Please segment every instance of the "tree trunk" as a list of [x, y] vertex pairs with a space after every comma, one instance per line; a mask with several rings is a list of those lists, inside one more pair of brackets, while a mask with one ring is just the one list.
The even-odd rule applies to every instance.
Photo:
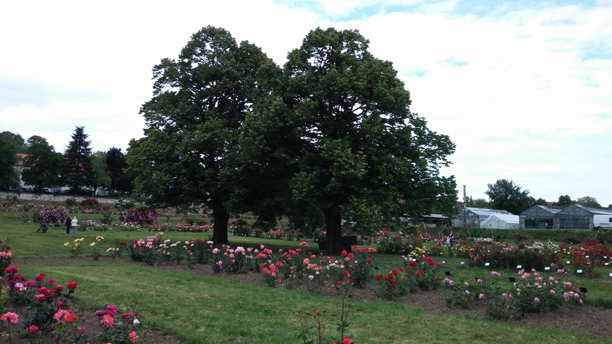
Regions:
[[212, 241], [216, 244], [225, 244], [229, 243], [228, 238], [228, 224], [230, 216], [227, 210], [223, 207], [219, 207], [217, 208], [213, 208], [214, 225]]
[[323, 210], [325, 217], [327, 237], [326, 248], [327, 254], [338, 254], [344, 250], [344, 245], [342, 240], [341, 225], [341, 212], [339, 206], [335, 205], [329, 208], [324, 208]]

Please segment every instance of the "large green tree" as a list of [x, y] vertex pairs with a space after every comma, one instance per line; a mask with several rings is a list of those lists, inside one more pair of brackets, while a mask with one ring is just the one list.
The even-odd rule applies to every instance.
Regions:
[[36, 135], [28, 138], [26, 152], [27, 156], [24, 161], [24, 169], [22, 173], [22, 178], [25, 184], [34, 186], [36, 192], [42, 192], [43, 186], [53, 186], [59, 184], [60, 177], [64, 161], [62, 153], [55, 152], [54, 147], [48, 143], [45, 138]]
[[84, 133], [84, 127], [76, 127], [75, 131], [71, 136], [72, 140], [69, 143], [65, 151], [64, 156], [65, 162], [62, 177], [64, 184], [70, 186], [74, 193], [76, 193], [78, 189], [84, 186], [93, 186], [94, 184], [95, 174], [90, 156], [91, 154], [90, 141], [87, 140], [89, 135]]
[[331, 28], [311, 31], [305, 38], [301, 47], [290, 52], [283, 71], [279, 73], [272, 68], [261, 70], [274, 87], [271, 95], [257, 105], [255, 113], [247, 118], [244, 130], [245, 140], [241, 147], [253, 154], [252, 162], [275, 173], [274, 188], [285, 182], [291, 193], [293, 201], [316, 205], [324, 214], [327, 233], [327, 251], [337, 252], [343, 249], [341, 230], [343, 214], [387, 218], [409, 215], [414, 218], [430, 212], [439, 197], [449, 197], [456, 203], [455, 178], [440, 178], [439, 167], [448, 165], [447, 156], [453, 153], [455, 147], [448, 137], [429, 130], [425, 120], [410, 111], [410, 94], [399, 79], [391, 63], [373, 57], [368, 51], [368, 42], [359, 32], [349, 30], [339, 31]]
[[228, 154], [235, 149], [239, 130], [247, 113], [251, 111], [257, 89], [256, 72], [261, 65], [269, 60], [258, 47], [245, 41], [238, 44], [227, 30], [208, 26], [195, 33], [180, 54], [178, 60], [164, 59], [154, 67], [154, 90], [152, 99], [144, 104], [141, 109], [146, 121], [145, 138], [131, 141], [127, 156], [128, 171], [136, 176], [135, 189], [150, 196], [149, 201], [153, 204], [170, 206], [203, 205], [213, 210], [214, 222], [213, 242], [228, 243], [227, 227], [230, 216], [227, 203], [234, 189], [231, 178], [223, 179], [224, 174], [232, 175], [233, 171], [229, 171]]
[[19, 134], [15, 134], [11, 132], [5, 131], [0, 133], [0, 190], [8, 190], [12, 188], [17, 188], [19, 185], [19, 175], [16, 169], [16, 166], [18, 162], [18, 158], [16, 154], [22, 150], [24, 142], [23, 138]]
[[489, 197], [492, 208], [497, 209], [505, 210], [517, 215], [533, 206], [535, 199], [529, 196], [529, 190], [523, 190], [513, 182], [505, 179], [495, 181], [497, 182], [493, 184], [487, 184], [488, 189], [485, 193]]

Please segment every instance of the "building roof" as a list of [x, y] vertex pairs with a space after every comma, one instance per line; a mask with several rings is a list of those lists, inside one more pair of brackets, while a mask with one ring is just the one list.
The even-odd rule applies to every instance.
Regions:
[[28, 154], [22, 153], [16, 153], [16, 155], [18, 159], [17, 166], [23, 166], [26, 158], [27, 158]]
[[576, 206], [589, 212], [593, 214], [604, 215], [612, 215], [612, 209], [604, 208], [595, 208], [589, 207], [579, 204], [574, 204], [574, 206]]
[[474, 213], [479, 216], [487, 216], [493, 214], [512, 214], [505, 210], [489, 209], [483, 208], [467, 207], [463, 209], [465, 209], [469, 211]]
[[519, 222], [519, 217], [518, 215], [508, 214], [492, 214], [486, 219], [482, 222], [489, 221], [490, 221], [496, 218], [507, 223], [511, 223], [518, 224]]

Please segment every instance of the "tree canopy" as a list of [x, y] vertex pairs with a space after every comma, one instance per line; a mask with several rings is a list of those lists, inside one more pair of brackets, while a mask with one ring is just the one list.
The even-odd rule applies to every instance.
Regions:
[[589, 196], [583, 196], [585, 197], [581, 197], [576, 200], [576, 203], [589, 207], [597, 208], [601, 208], [601, 206], [600, 204], [595, 197]]
[[408, 214], [414, 218], [430, 212], [437, 201], [446, 200], [446, 204], [456, 204], [456, 185], [453, 177], [445, 178], [439, 176], [439, 168], [450, 164], [446, 157], [454, 152], [455, 147], [448, 137], [429, 130], [425, 119], [410, 112], [410, 94], [399, 79], [391, 63], [373, 57], [368, 50], [368, 41], [357, 31], [348, 30], [340, 31], [330, 28], [313, 30], [306, 36], [301, 47], [290, 52], [282, 72], [265, 69], [272, 91], [269, 97], [257, 104], [255, 113], [247, 117], [244, 130], [245, 140], [241, 147], [251, 154], [251, 161], [264, 162], [265, 168], [276, 172], [280, 177], [275, 179], [276, 188], [285, 183], [295, 201], [314, 205], [324, 212], [327, 232], [327, 251], [336, 253], [343, 248], [341, 237], [342, 214], [382, 218], [392, 218]]
[[126, 162], [125, 157], [120, 148], [111, 147], [106, 154], [106, 168], [110, 176], [111, 181], [110, 186], [113, 190], [123, 191], [127, 192], [131, 192], [133, 188], [132, 185], [132, 179], [126, 174], [125, 170], [128, 166]]
[[107, 170], [106, 161], [107, 157], [106, 152], [100, 151], [96, 151], [90, 156], [92, 164], [92, 168], [94, 172], [94, 178], [92, 184], [94, 188], [94, 194], [97, 187], [105, 187], [107, 188], [111, 186], [111, 179], [110, 174]]
[[576, 203], [576, 201], [572, 200], [570, 196], [568, 195], [560, 195], [557, 202], [555, 202], [555, 205], [565, 207], [567, 207], [571, 205]]
[[24, 142], [23, 138], [20, 135], [5, 131], [0, 133], [0, 190], [8, 190], [12, 188], [17, 188], [19, 185], [19, 175], [16, 170], [16, 166], [18, 161], [17, 153], [22, 149]]
[[517, 215], [533, 206], [535, 199], [529, 196], [529, 190], [523, 190], [513, 182], [505, 179], [497, 180], [495, 184], [487, 184], [488, 189], [485, 193], [489, 197], [491, 206], [495, 209], [505, 210]]
[[95, 174], [90, 156], [91, 152], [90, 143], [87, 139], [89, 135], [84, 133], [84, 127], [76, 127], [74, 132], [71, 136], [72, 139], [69, 143], [64, 154], [65, 162], [62, 177], [64, 184], [70, 186], [76, 194], [77, 189], [83, 186], [92, 186], [94, 183]]
[[238, 133], [246, 114], [250, 112], [257, 92], [256, 73], [260, 66], [270, 61], [259, 48], [245, 41], [238, 44], [227, 30], [208, 26], [195, 33], [180, 54], [178, 60], [164, 59], [153, 68], [154, 82], [153, 98], [142, 106], [141, 111], [146, 121], [145, 138], [131, 141], [127, 156], [130, 174], [138, 175], [134, 181], [136, 190], [149, 194], [151, 204], [170, 206], [204, 205], [213, 210], [214, 222], [213, 242], [228, 243], [227, 230], [229, 215], [227, 204], [234, 187], [231, 178], [223, 179], [224, 174], [232, 174], [227, 160], [229, 152], [233, 150], [237, 142]]
[[28, 154], [24, 161], [24, 169], [22, 173], [22, 178], [25, 184], [34, 186], [36, 192], [42, 192], [43, 186], [53, 186], [59, 184], [60, 176], [62, 172], [62, 165], [64, 161], [62, 153], [55, 152], [54, 147], [48, 143], [45, 138], [36, 135], [29, 138], [27, 142], [27, 147], [25, 151]]

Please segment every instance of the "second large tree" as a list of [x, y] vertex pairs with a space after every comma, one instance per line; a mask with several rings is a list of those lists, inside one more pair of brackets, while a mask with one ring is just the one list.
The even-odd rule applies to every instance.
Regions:
[[448, 165], [447, 156], [454, 152], [454, 145], [447, 136], [438, 134], [428, 129], [425, 120], [409, 110], [410, 96], [390, 62], [375, 58], [368, 51], [368, 41], [356, 31], [348, 30], [340, 31], [330, 28], [313, 30], [306, 36], [301, 47], [290, 52], [282, 73], [269, 72], [273, 91], [271, 96], [256, 106], [254, 115], [247, 118], [244, 129], [245, 136], [242, 148], [254, 155], [254, 160], [261, 161], [267, 155], [286, 168], [286, 179], [276, 178], [275, 183], [286, 181], [295, 200], [318, 206], [325, 215], [328, 252], [337, 252], [343, 249], [341, 230], [343, 215], [361, 208], [372, 217], [389, 218], [410, 214], [414, 219], [430, 212], [434, 204], [446, 198], [456, 203], [455, 179], [439, 177], [439, 165]]
[[153, 204], [170, 206], [192, 204], [198, 205], [203, 204], [213, 210], [214, 218], [213, 242], [228, 243], [227, 229], [229, 214], [226, 203], [233, 190], [232, 184], [221, 179], [228, 166], [226, 158], [237, 142], [237, 133], [253, 103], [257, 87], [255, 75], [259, 67], [268, 60], [259, 48], [247, 42], [237, 43], [227, 30], [208, 26], [195, 33], [180, 54], [178, 60], [164, 59], [153, 70], [155, 83], [153, 98], [143, 105], [141, 111], [146, 121], [145, 138], [131, 141], [127, 156], [127, 161], [131, 171], [139, 173], [135, 180], [136, 189], [150, 195]]

